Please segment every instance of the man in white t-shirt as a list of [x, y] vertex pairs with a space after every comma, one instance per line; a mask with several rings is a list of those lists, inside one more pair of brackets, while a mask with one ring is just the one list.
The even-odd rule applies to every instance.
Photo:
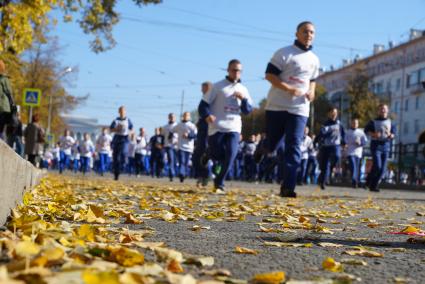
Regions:
[[112, 137], [109, 135], [107, 126], [102, 128], [102, 133], [98, 138], [96, 142], [96, 147], [99, 158], [99, 172], [102, 177], [106, 171], [107, 171], [109, 163], [109, 155], [111, 152], [111, 147]]
[[359, 126], [359, 121], [356, 117], [351, 120], [351, 128], [346, 131], [345, 136], [346, 148], [346, 152], [349, 163], [350, 170], [352, 178], [352, 187], [357, 188], [359, 184], [360, 176], [360, 166], [363, 153], [363, 148], [366, 144], [368, 140], [363, 130], [358, 128]]
[[162, 127], [162, 134], [164, 137], [164, 153], [167, 157], [168, 171], [168, 177], [172, 182], [175, 175], [175, 169], [176, 161], [175, 161], [178, 139], [178, 134], [171, 131], [177, 124], [176, 118], [174, 113], [168, 113], [168, 123]]
[[[205, 94], [198, 108], [200, 116], [208, 122], [208, 156], [217, 162], [221, 169], [214, 179], [214, 185], [217, 193], [224, 193], [224, 180], [237, 155], [239, 139], [242, 126], [242, 122], [240, 113], [247, 114], [252, 111], [252, 100], [246, 87], [241, 84], [242, 63], [238, 60], [233, 58], [228, 64], [228, 74], [226, 78], [214, 84], [210, 91]], [[205, 165], [205, 159], [201, 162]]]
[[59, 141], [60, 145], [60, 158], [59, 173], [61, 173], [66, 169], [69, 167], [70, 159], [71, 161], [72, 148], [75, 143], [75, 139], [71, 136], [71, 134], [70, 130], [66, 129], [65, 128], [64, 135], [60, 137]]
[[195, 125], [191, 121], [191, 117], [190, 112], [184, 112], [182, 119], [183, 120], [171, 129], [172, 133], [177, 133], [178, 139], [178, 150], [179, 172], [179, 176], [180, 182], [183, 182], [186, 177], [189, 176], [189, 166], [190, 156], [192, 155], [194, 148], [194, 138], [196, 138], [197, 133], [197, 129]]
[[127, 154], [129, 141], [128, 137], [133, 129], [133, 125], [130, 119], [126, 115], [126, 110], [124, 106], [120, 106], [118, 110], [119, 114], [117, 118], [113, 120], [110, 126], [110, 130], [114, 135], [112, 143], [113, 147], [113, 162], [114, 180], [118, 180], [120, 175], [121, 169], [124, 166], [126, 154]]
[[295, 191], [297, 172], [301, 159], [301, 151], [300, 146], [303, 140], [304, 131], [309, 115], [310, 102], [314, 100], [315, 92], [315, 81], [319, 72], [319, 59], [311, 50], [315, 32], [314, 25], [310, 22], [302, 22], [297, 26], [296, 35], [296, 39], [293, 45], [282, 48], [275, 52], [268, 65], [266, 71], [266, 80], [272, 84], [267, 97], [266, 112], [266, 133], [268, 138], [268, 142], [265, 149], [267, 153], [273, 153], [282, 143], [284, 138], [285, 149], [283, 157], [284, 163], [283, 172], [284, 172], [280, 195], [283, 197], [296, 197]]

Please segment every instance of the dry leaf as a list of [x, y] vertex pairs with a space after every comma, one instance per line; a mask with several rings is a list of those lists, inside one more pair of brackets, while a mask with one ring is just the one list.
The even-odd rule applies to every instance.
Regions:
[[20, 256], [22, 257], [26, 257], [35, 255], [39, 253], [40, 251], [40, 247], [36, 244], [30, 241], [20, 241], [15, 247], [15, 253]]
[[335, 272], [340, 272], [344, 269], [343, 268], [340, 262], [336, 262], [333, 258], [327, 257], [322, 263], [323, 270], [324, 269], [328, 271]]
[[119, 280], [118, 273], [114, 271], [98, 271], [91, 269], [85, 269], [82, 274], [82, 278], [86, 284], [120, 284]]
[[367, 266], [367, 262], [364, 261], [359, 259], [350, 258], [348, 259], [343, 259], [342, 258], [341, 263], [345, 264], [352, 265]]
[[258, 284], [276, 284], [283, 283], [285, 280], [285, 272], [281, 271], [278, 271], [274, 272], [266, 273], [262, 274], [258, 274], [253, 277], [252, 282]]
[[342, 252], [345, 254], [347, 254], [353, 256], [357, 256], [374, 257], [383, 257], [383, 254], [375, 251], [369, 250], [367, 250], [361, 247], [357, 247], [357, 249], [353, 250], [349, 250]]
[[214, 259], [213, 257], [199, 256], [187, 256], [186, 254], [185, 259], [185, 264], [194, 264], [198, 266], [213, 266], [214, 264]]
[[166, 262], [170, 260], [175, 260], [179, 262], [181, 262], [183, 261], [183, 257], [182, 253], [175, 250], [170, 249], [166, 248], [159, 247], [155, 247], [154, 250], [155, 253], [158, 259], [158, 261], [161, 261]]
[[258, 251], [251, 249], [246, 248], [237, 246], [238, 247], [236, 247], [234, 252], [242, 254], [251, 254], [255, 255], [258, 254]]
[[321, 242], [317, 244], [319, 245], [317, 246], [326, 247], [343, 247], [343, 245], [341, 244], [331, 243], [325, 242]]
[[174, 273], [180, 273], [184, 272], [184, 270], [180, 263], [174, 259], [173, 259], [168, 263], [167, 268], [167, 270]]

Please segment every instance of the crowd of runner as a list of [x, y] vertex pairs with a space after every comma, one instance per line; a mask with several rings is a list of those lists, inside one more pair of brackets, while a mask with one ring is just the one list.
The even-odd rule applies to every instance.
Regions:
[[[225, 180], [241, 180], [255, 182], [281, 183], [280, 193], [281, 197], [296, 197], [295, 188], [297, 184], [316, 183], [324, 190], [334, 175], [343, 153], [348, 157], [352, 187], [362, 186], [373, 191], [379, 191], [379, 185], [385, 174], [392, 141], [395, 136], [395, 127], [388, 115], [388, 107], [385, 103], [379, 106], [376, 119], [372, 120], [361, 130], [357, 119], [352, 119], [349, 127], [344, 128], [338, 118], [338, 108], [329, 108], [327, 120], [316, 135], [307, 127], [310, 104], [315, 98], [316, 79], [319, 74], [319, 59], [311, 50], [315, 32], [312, 22], [302, 22], [297, 26], [295, 44], [277, 50], [266, 67], [265, 78], [271, 85], [265, 109], [266, 121], [264, 126], [265, 132], [247, 137], [241, 136], [242, 124], [241, 116], [252, 112], [252, 100], [247, 89], [241, 82], [242, 64], [237, 58], [228, 62], [226, 77], [215, 83], [206, 82], [202, 84], [202, 97], [198, 107], [199, 119], [196, 125], [191, 121], [191, 113], [184, 112], [178, 122], [176, 116], [170, 112], [167, 124], [156, 128], [152, 136], [148, 138], [143, 127], [136, 130], [123, 105], [118, 109], [119, 116], [114, 119], [109, 127], [103, 128], [101, 134], [92, 141], [92, 137], [86, 132], [81, 140], [76, 140], [70, 130], [65, 130], [56, 145], [47, 149], [41, 157], [41, 166], [61, 172], [70, 171], [86, 173], [92, 171], [101, 175], [111, 172], [116, 181], [123, 174], [139, 176], [144, 175], [160, 178], [177, 179], [183, 183], [187, 177], [196, 178], [198, 186], [206, 186], [210, 179], [217, 193], [225, 193]], [[23, 135], [26, 141], [42, 142], [42, 128], [37, 124], [39, 117], [35, 116]], [[363, 148], [369, 141], [373, 164], [371, 171], [362, 184], [362, 166]], [[24, 150], [30, 161], [34, 163], [34, 152]]]

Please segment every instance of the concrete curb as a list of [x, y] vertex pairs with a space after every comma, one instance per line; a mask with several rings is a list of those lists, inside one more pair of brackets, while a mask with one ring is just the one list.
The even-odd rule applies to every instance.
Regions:
[[30, 189], [36, 185], [37, 185], [43, 173], [42, 171], [36, 168], [30, 163], [22, 158], [13, 151], [5, 142], [0, 139], [0, 225], [3, 225], [6, 221], [12, 209], [22, 202], [22, 198], [26, 190]]

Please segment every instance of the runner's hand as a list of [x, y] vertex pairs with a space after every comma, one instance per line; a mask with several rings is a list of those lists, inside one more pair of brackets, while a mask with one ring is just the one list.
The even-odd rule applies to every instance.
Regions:
[[214, 123], [216, 119], [217, 118], [213, 115], [209, 115], [209, 116], [205, 118], [206, 122], [210, 124]]

